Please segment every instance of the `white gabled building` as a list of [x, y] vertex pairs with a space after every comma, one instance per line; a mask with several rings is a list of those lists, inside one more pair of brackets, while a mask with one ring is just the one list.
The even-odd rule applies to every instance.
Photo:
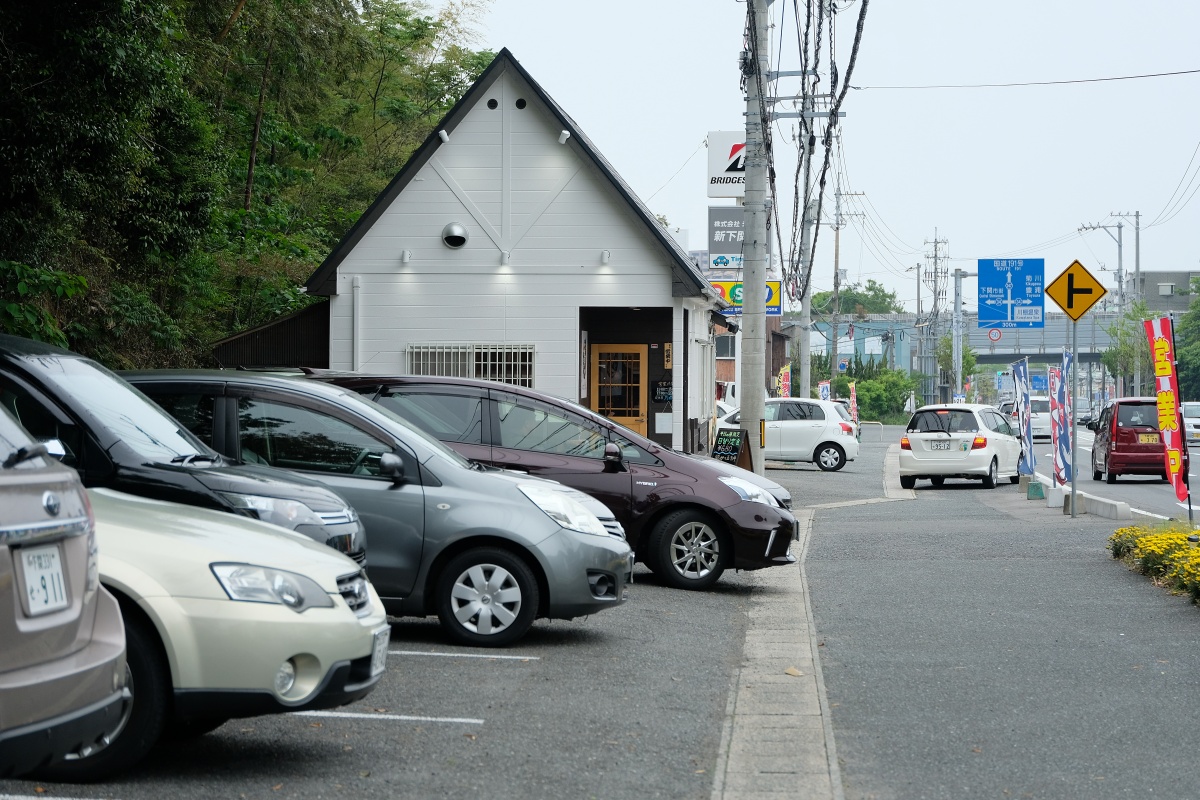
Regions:
[[668, 446], [695, 452], [706, 448], [715, 392], [713, 324], [723, 303], [687, 255], [578, 128], [508, 52], [504, 49], [306, 283], [309, 294], [329, 296], [329, 367], [387, 374], [439, 374], [504, 380], [577, 401]]

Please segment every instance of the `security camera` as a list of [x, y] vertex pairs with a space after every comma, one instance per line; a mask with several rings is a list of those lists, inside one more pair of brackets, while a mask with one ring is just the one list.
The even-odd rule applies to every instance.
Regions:
[[466, 228], [462, 225], [458, 223], [450, 223], [444, 227], [441, 235], [443, 243], [448, 247], [452, 249], [458, 249], [463, 247], [467, 242], [469, 238], [469, 234]]

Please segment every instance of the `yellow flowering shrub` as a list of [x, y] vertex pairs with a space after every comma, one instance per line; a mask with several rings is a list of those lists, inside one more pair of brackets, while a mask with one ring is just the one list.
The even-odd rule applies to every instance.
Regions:
[[1153, 528], [1142, 526], [1128, 526], [1118, 529], [1110, 536], [1108, 545], [1114, 557], [1122, 559], [1134, 566], [1144, 574], [1165, 580], [1172, 590], [1187, 593], [1196, 601], [1200, 601], [1200, 548], [1192, 546], [1187, 539], [1195, 532], [1187, 523], [1169, 522]]

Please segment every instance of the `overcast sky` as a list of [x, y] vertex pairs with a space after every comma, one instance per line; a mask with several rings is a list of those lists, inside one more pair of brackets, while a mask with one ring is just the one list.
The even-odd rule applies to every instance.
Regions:
[[[1141, 211], [1141, 270], [1200, 270], [1200, 176], [1200, 73], [1125, 80], [1102, 79], [1200, 69], [1200, 3], [1182, 0], [1074, 0], [983, 2], [968, 0], [875, 0], [869, 4], [861, 49], [846, 100], [839, 168], [830, 174], [825, 207], [831, 221], [834, 185], [841, 179], [848, 214], [841, 232], [841, 266], [852, 283], [877, 279], [915, 311], [915, 263], [929, 264], [936, 231], [953, 268], [975, 271], [978, 258], [1010, 257], [1045, 258], [1047, 284], [1077, 258], [1108, 287], [1116, 286], [1117, 245], [1105, 230], [1078, 233], [1081, 224], [1115, 225], [1123, 211], [1124, 267], [1132, 275], [1135, 259], [1133, 211]], [[708, 205], [732, 203], [706, 197], [707, 154], [703, 144], [709, 130], [740, 130], [745, 108], [737, 65], [745, 22], [745, 3], [734, 0], [609, 0], [603, 3], [496, 0], [481, 21], [479, 47], [509, 50], [586, 133], [651, 210], [690, 232], [690, 249], [703, 249]], [[791, 226], [794, 121], [782, 120], [775, 125], [777, 180], [785, 241]], [[771, 3], [773, 61], [785, 70], [799, 68], [793, 2]], [[845, 76], [861, 0], [839, 0], [835, 61]], [[833, 229], [823, 225], [813, 281], [817, 290], [833, 288]], [[886, 88], [1067, 82], [999, 88]], [[967, 309], [976, 308], [975, 280], [963, 282]], [[796, 93], [796, 79], [782, 79], [775, 95]]]

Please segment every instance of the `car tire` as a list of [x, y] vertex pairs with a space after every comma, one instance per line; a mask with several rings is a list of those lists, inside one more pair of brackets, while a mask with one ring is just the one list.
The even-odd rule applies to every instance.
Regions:
[[443, 568], [436, 584], [436, 609], [441, 625], [456, 642], [470, 646], [495, 647], [507, 646], [524, 636], [536, 618], [539, 601], [539, 590], [536, 578], [526, 562], [509, 551], [493, 547], [479, 547], [464, 552], [451, 559]]
[[1106, 472], [1105, 479], [1107, 484], [1115, 484], [1117, 476], [1106, 464]]
[[1008, 477], [1011, 484], [1018, 484], [1020, 480], [1020, 475], [1019, 474]]
[[133, 696], [122, 723], [107, 744], [83, 756], [70, 758], [38, 772], [38, 777], [63, 782], [88, 782], [100, 780], [131, 767], [144, 758], [159, 739], [165, 726], [168, 707], [172, 697], [172, 684], [168, 666], [159, 637], [151, 623], [122, 603], [126, 641], [126, 670], [127, 684]]
[[667, 584], [675, 589], [700, 590], [709, 588], [720, 578], [732, 556], [730, 540], [722, 528], [706, 513], [697, 509], [683, 509], [667, 515], [656, 525], [648, 541], [656, 574]]
[[1092, 472], [1092, 481], [1100, 481], [1103, 475], [1102, 471], [1098, 470], [1093, 467]]
[[985, 489], [992, 489], [996, 488], [998, 481], [998, 462], [994, 457], [989, 466], [989, 471], [984, 477], [982, 482]]
[[916, 484], [916, 478], [912, 476], [900, 476], [900, 483], [903, 489], [914, 489]]
[[945, 477], [935, 477], [930, 479], [931, 484], [936, 487], [940, 487], [944, 485], [945, 481]]
[[845, 465], [846, 459], [844, 450], [838, 445], [831, 443], [824, 443], [819, 445], [814, 456], [814, 460], [819, 468], [823, 471], [838, 471]]

